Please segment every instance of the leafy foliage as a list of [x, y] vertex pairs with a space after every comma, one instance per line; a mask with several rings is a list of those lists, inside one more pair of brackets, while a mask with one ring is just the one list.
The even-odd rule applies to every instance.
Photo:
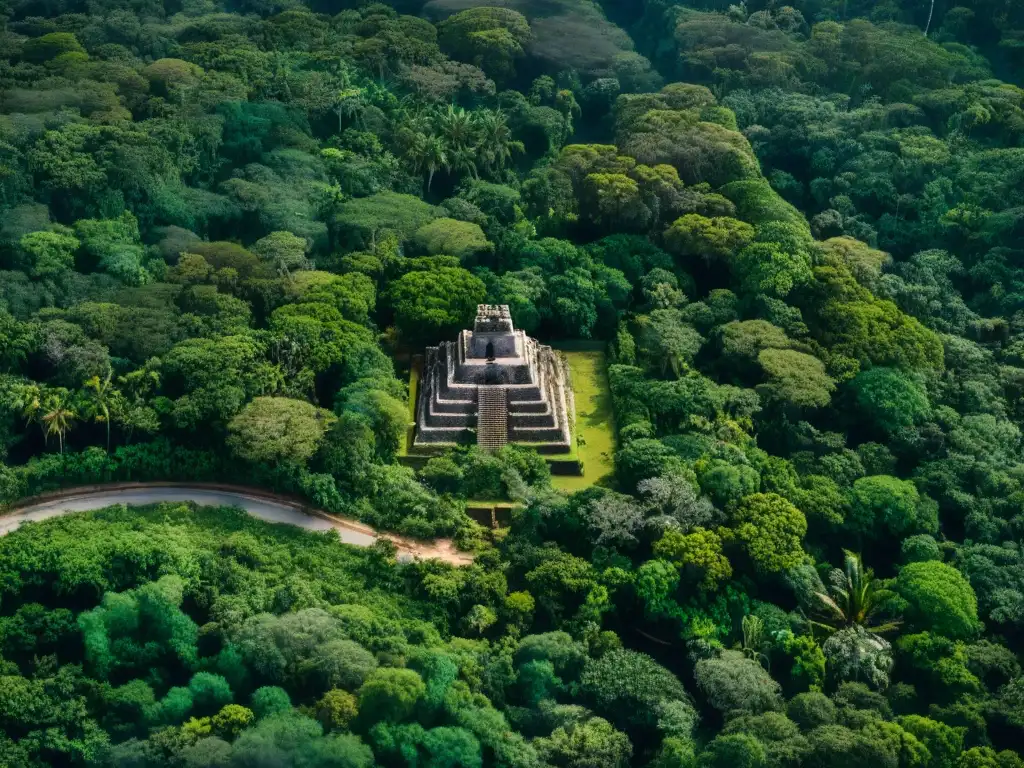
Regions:
[[[599, 0], [397, 0], [387, 3], [12, 2], [0, 8], [0, 501], [117, 480], [248, 483], [301, 497], [309, 505], [413, 537], [450, 536], [476, 558], [461, 569], [434, 560], [397, 563], [385, 545], [357, 554], [324, 537], [268, 528], [226, 510], [113, 510], [27, 526], [0, 541], [0, 765], [303, 766], [473, 768], [765, 766], [1018, 767], [1022, 725], [1024, 370], [1022, 9], [1012, 0], [803, 0], [799, 3]], [[405, 455], [411, 411], [405, 380], [410, 357], [469, 325], [479, 302], [508, 304], [516, 326], [541, 341], [604, 347], [615, 431], [614, 474], [572, 495], [556, 492], [547, 459], [528, 448], [459, 448], [420, 460]], [[577, 402], [577, 436], [596, 417]]]

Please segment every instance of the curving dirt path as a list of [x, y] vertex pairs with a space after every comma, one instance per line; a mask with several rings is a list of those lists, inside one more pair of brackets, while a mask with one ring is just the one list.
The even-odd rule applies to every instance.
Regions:
[[36, 522], [63, 515], [98, 509], [118, 504], [143, 505], [165, 502], [191, 502], [203, 506], [237, 506], [254, 517], [268, 522], [294, 525], [312, 531], [337, 530], [342, 541], [355, 546], [370, 546], [379, 538], [391, 540], [399, 549], [399, 558], [440, 559], [456, 565], [472, 563], [472, 556], [458, 551], [450, 540], [421, 541], [379, 532], [361, 523], [304, 506], [298, 501], [248, 488], [210, 484], [140, 483], [122, 483], [72, 489], [30, 501], [0, 516], [0, 535], [5, 535], [27, 522]]

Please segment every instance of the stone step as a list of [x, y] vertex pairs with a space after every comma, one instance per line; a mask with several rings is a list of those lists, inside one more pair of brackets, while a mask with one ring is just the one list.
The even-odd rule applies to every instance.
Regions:
[[478, 399], [477, 444], [482, 450], [490, 452], [498, 450], [508, 443], [508, 411], [507, 390], [503, 387], [497, 386], [491, 387], [483, 386], [479, 388]]

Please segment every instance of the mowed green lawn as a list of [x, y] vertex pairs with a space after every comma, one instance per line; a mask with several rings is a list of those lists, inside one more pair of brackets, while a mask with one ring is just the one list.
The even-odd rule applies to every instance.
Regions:
[[614, 467], [615, 434], [614, 417], [607, 375], [605, 353], [601, 351], [565, 350], [564, 354], [568, 361], [574, 390], [576, 410], [576, 434], [578, 445], [578, 456], [584, 467], [584, 476], [554, 476], [552, 480], [554, 487], [569, 491], [575, 491], [597, 484], [610, 484]]

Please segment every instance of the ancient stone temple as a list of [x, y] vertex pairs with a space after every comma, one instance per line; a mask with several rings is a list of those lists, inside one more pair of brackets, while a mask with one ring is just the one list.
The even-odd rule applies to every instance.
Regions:
[[507, 305], [479, 305], [473, 329], [461, 331], [457, 339], [426, 350], [418, 397], [414, 449], [474, 443], [487, 450], [497, 450], [509, 442], [529, 445], [544, 453], [564, 453], [570, 449], [571, 425], [575, 419], [573, 396], [565, 362], [558, 353], [514, 328]]

